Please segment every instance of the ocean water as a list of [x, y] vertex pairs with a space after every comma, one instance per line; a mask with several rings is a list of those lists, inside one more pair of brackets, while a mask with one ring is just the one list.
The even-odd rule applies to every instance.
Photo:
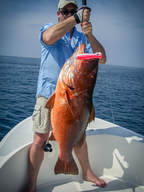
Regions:
[[[94, 92], [93, 99], [95, 110], [96, 117], [115, 123], [121, 126], [134, 131], [143, 135], [144, 135], [144, 68], [125, 67], [117, 66], [103, 65], [99, 65], [99, 71], [96, 86]], [[22, 58], [6, 57], [0, 57], [0, 140], [18, 123], [32, 114], [35, 103], [35, 97], [37, 82], [39, 67], [39, 59]]]

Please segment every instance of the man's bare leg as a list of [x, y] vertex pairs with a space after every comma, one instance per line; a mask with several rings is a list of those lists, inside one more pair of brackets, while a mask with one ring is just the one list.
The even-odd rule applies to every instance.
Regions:
[[82, 174], [84, 175], [82, 175], [84, 180], [92, 182], [96, 184], [97, 186], [104, 187], [106, 186], [106, 182], [104, 180], [100, 179], [95, 175], [91, 169], [89, 162], [88, 155], [88, 153], [87, 144], [85, 140], [83, 144], [81, 147], [77, 146], [74, 147], [74, 150], [76, 155], [78, 159], [82, 169]]
[[42, 147], [45, 142], [47, 138], [48, 134], [43, 134], [35, 133], [34, 135], [34, 139], [33, 143], [30, 148], [29, 153], [29, 172], [28, 185], [26, 191], [27, 192], [36, 192], [36, 188], [37, 178], [39, 171], [41, 165], [44, 158], [44, 154], [43, 147]]

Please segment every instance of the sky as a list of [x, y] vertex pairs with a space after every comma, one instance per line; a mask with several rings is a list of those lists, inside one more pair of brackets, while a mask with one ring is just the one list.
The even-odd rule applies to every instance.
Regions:
[[[93, 33], [97, 39], [101, 42], [104, 47], [106, 51], [107, 57], [107, 64], [127, 66], [144, 67], [143, 57], [144, 51], [144, 0], [87, 0], [87, 5], [92, 9], [91, 16], [91, 22], [93, 26]], [[57, 8], [58, 0], [1, 0], [0, 11], [0, 55], [38, 58], [40, 57], [41, 47], [39, 41], [39, 33], [41, 26], [50, 22], [57, 24]], [[79, 7], [82, 1], [78, 0]], [[78, 27], [79, 31], [80, 29], [79, 25]]]

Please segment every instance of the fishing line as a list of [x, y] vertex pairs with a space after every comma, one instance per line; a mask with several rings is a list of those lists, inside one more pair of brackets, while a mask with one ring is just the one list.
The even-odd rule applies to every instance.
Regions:
[[108, 75], [109, 75], [107, 79], [106, 78], [106, 70], [104, 70], [105, 78], [104, 79], [107, 91], [108, 95], [108, 96], [110, 107], [111, 114], [112, 122], [115, 123], [115, 118], [113, 108], [112, 100], [113, 96], [113, 92], [111, 87], [109, 86], [112, 85], [111, 77], [109, 69], [108, 71]]

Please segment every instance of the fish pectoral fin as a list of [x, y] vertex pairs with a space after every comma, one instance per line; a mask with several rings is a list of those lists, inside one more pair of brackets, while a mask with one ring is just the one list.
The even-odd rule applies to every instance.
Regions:
[[67, 174], [78, 175], [79, 172], [78, 169], [76, 162], [75, 163], [74, 159], [68, 160], [63, 160], [59, 158], [58, 159], [56, 163], [54, 171], [55, 171], [55, 174]]
[[55, 140], [56, 140], [54, 136], [53, 132], [52, 132], [49, 138], [49, 140], [52, 140], [50, 141]]
[[55, 91], [48, 100], [45, 107], [49, 109], [52, 109], [54, 105], [55, 97]]
[[70, 105], [70, 104], [69, 91], [67, 90], [66, 89], [65, 94], [67, 103]]
[[68, 91], [66, 89], [65, 94], [65, 96], [66, 102], [70, 112], [71, 112], [72, 116], [75, 117], [75, 112], [73, 110], [71, 102]]
[[95, 109], [93, 104], [92, 106], [90, 116], [88, 122], [89, 123], [95, 119]]

